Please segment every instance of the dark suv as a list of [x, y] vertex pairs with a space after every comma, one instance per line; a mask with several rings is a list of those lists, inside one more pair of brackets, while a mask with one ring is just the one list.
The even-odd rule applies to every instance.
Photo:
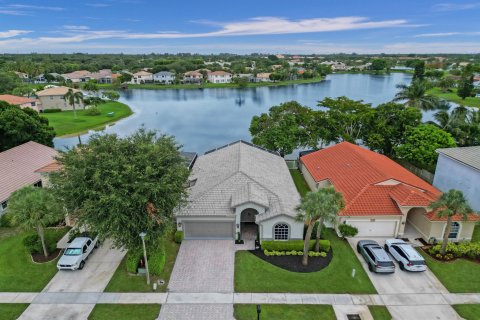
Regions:
[[360, 240], [357, 245], [357, 250], [364, 258], [368, 265], [370, 271], [378, 273], [395, 273], [395, 266], [393, 262], [385, 250], [376, 242], [372, 240]]

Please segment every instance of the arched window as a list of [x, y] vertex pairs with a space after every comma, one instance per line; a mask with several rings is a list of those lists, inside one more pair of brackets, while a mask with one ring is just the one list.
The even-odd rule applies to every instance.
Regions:
[[288, 240], [289, 236], [289, 227], [287, 224], [283, 223], [279, 223], [274, 226], [274, 240]]
[[450, 232], [448, 238], [451, 239], [457, 239], [460, 227], [460, 224], [457, 222], [452, 222]]

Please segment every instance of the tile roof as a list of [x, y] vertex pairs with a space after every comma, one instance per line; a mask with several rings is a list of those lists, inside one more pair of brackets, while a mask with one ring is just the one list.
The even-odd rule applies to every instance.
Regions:
[[436, 198], [440, 195], [440, 191], [387, 157], [369, 150], [347, 142], [343, 142], [333, 146], [305, 155], [300, 158], [316, 182], [327, 180], [331, 182], [337, 191], [341, 192], [346, 203], [345, 209], [339, 214], [344, 215], [402, 215], [399, 206], [426, 207]]
[[47, 173], [57, 171], [61, 169], [62, 167], [60, 163], [58, 161], [54, 160], [54, 161], [36, 170], [35, 171], [35, 172], [40, 173]]
[[8, 103], [14, 105], [19, 105], [27, 103], [31, 103], [36, 102], [36, 99], [32, 98], [18, 96], [6, 94], [2, 94], [1, 96], [0, 94], [0, 100]]
[[70, 89], [71, 89], [75, 92], [79, 92], [80, 90], [75, 89], [63, 86], [57, 86], [59, 87], [54, 87], [46, 89], [36, 92], [36, 94], [38, 97], [45, 96], [57, 96], [61, 95], [61, 96], [65, 95], [68, 91]]
[[213, 72], [208, 72], [208, 75], [215, 75], [213, 76], [220, 75], [231, 75], [231, 73], [223, 71], [215, 71]]
[[148, 76], [152, 75], [152, 73], [145, 71], [141, 70], [143, 71], [139, 71], [133, 74], [135, 76]]
[[480, 146], [472, 146], [470, 147], [446, 148], [439, 149], [435, 150], [440, 154], [442, 154], [453, 159], [463, 163], [480, 171]]
[[[430, 211], [425, 215], [429, 220], [434, 221], [447, 221], [447, 217], [438, 217], [434, 211]], [[467, 218], [467, 221], [478, 221], [480, 220], [479, 216], [474, 214], [470, 214]], [[452, 221], [464, 221], [462, 217], [460, 215], [456, 215], [452, 217]]]
[[11, 193], [26, 185], [33, 184], [41, 180], [41, 175], [36, 170], [52, 162], [54, 158], [58, 153], [54, 149], [32, 141], [23, 144], [0, 153], [0, 202], [6, 201]]
[[233, 215], [235, 206], [250, 201], [267, 207], [266, 213], [257, 216], [257, 221], [262, 221], [281, 214], [296, 216], [296, 206], [300, 203], [300, 198], [292, 179], [284, 159], [276, 154], [241, 141], [233, 143], [206, 153], [206, 154], [198, 157], [191, 172], [190, 180], [196, 180], [195, 184], [189, 191], [188, 203], [175, 214], [180, 215], [197, 216], [208, 215], [219, 215], [224, 216]]

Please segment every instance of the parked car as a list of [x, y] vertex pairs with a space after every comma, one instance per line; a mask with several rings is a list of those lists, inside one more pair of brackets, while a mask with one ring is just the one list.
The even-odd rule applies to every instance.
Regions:
[[385, 250], [376, 242], [372, 240], [360, 240], [357, 245], [357, 250], [364, 258], [368, 265], [370, 271], [378, 273], [391, 273], [395, 272], [395, 266], [393, 262]]
[[88, 258], [88, 257], [97, 246], [98, 244], [98, 237], [92, 239], [89, 237], [76, 237], [69, 245], [65, 250], [58, 262], [57, 265], [58, 270], [72, 270], [83, 269], [85, 262]]
[[420, 272], [426, 270], [426, 264], [424, 259], [411, 245], [400, 239], [390, 239], [385, 241], [387, 242], [384, 247], [386, 251], [390, 253], [399, 264], [401, 270], [404, 270]]

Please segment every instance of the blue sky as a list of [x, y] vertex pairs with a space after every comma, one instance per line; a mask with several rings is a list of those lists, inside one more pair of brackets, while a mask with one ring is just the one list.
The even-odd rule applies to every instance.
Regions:
[[199, 1], [160, 0], [156, 1], [138, 0], [64, 1], [45, 0], [41, 1], [14, 1], [0, 0], [0, 52], [17, 53], [41, 52], [62, 53], [78, 52], [101, 53], [121, 52], [128, 53], [170, 52], [215, 53], [223, 52], [240, 53], [336, 53], [340, 52], [377, 53], [480, 53], [480, 2], [464, 1], [441, 2], [424, 0], [380, 1], [341, 0], [337, 1], [304, 0], [290, 1], [281, 0]]

